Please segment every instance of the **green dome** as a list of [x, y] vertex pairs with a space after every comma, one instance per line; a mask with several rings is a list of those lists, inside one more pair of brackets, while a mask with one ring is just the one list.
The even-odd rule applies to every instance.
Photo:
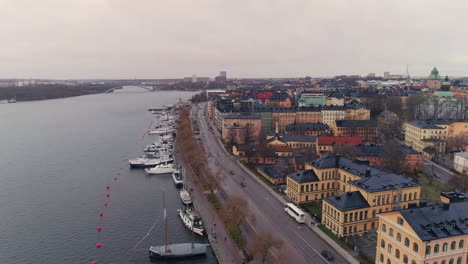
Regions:
[[439, 75], [439, 73], [436, 67], [434, 67], [430, 74], [429, 79], [434, 80], [439, 80], [442, 78]]

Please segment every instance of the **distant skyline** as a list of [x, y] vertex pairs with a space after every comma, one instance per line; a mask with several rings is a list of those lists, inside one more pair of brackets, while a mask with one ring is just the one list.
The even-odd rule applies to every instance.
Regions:
[[213, 77], [226, 70], [229, 78], [264, 78], [349, 75], [355, 74], [364, 76], [372, 72], [381, 77], [386, 70], [393, 74], [405, 74], [408, 63], [411, 76], [428, 76], [433, 67], [437, 67], [441, 76], [468, 76], [468, 20], [465, 15], [468, 5], [467, 0], [452, 0], [448, 2], [429, 0], [352, 0], [235, 0], [137, 0], [0, 0], [0, 78], [95, 79], [151, 79], [180, 78], [194, 74], [205, 77]]

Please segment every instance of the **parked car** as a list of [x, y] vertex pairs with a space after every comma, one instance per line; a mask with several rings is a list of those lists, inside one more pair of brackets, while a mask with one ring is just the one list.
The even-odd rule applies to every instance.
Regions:
[[329, 261], [334, 261], [334, 257], [332, 253], [330, 251], [324, 250], [322, 252], [321, 250], [321, 255], [326, 259]]
[[246, 183], [243, 181], [242, 180], [240, 184], [242, 187], [246, 187]]
[[230, 170], [229, 173], [232, 175], [236, 174], [233, 172], [235, 171]]

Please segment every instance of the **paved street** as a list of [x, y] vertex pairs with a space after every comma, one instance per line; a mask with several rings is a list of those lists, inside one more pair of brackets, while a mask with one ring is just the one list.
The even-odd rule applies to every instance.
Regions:
[[447, 183], [454, 173], [449, 170], [448, 169], [433, 162], [426, 158], [424, 158], [424, 166], [423, 170], [426, 175], [434, 175], [435, 179], [436, 179], [444, 183]]
[[[343, 258], [316, 234], [305, 225], [298, 224], [284, 212], [284, 205], [280, 202], [266, 189], [254, 179], [248, 176], [236, 162], [236, 158], [230, 155], [226, 155], [213, 133], [209, 131], [208, 124], [203, 114], [205, 104], [202, 104], [199, 111], [195, 112], [198, 117], [201, 135], [200, 135], [205, 148], [209, 155], [210, 166], [215, 171], [221, 168], [226, 176], [223, 185], [223, 189], [228, 196], [233, 195], [237, 195], [245, 198], [248, 202], [250, 212], [254, 215], [255, 221], [249, 221], [250, 228], [255, 231], [267, 231], [282, 239], [288, 245], [291, 256], [291, 263], [329, 263], [321, 256], [320, 251], [325, 249], [331, 251], [335, 257], [335, 263], [347, 263], [347, 261]], [[243, 179], [247, 186], [243, 187], [239, 184]], [[229, 174], [230, 170], [234, 172], [234, 175]]]

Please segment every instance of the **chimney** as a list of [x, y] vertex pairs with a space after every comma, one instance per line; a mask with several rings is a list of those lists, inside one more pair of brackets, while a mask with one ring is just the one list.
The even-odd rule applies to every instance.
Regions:
[[338, 168], [339, 168], [340, 154], [336, 154], [335, 157], [335, 167]]
[[365, 173], [365, 177], [367, 178], [371, 176], [371, 170], [370, 169], [366, 169]]

